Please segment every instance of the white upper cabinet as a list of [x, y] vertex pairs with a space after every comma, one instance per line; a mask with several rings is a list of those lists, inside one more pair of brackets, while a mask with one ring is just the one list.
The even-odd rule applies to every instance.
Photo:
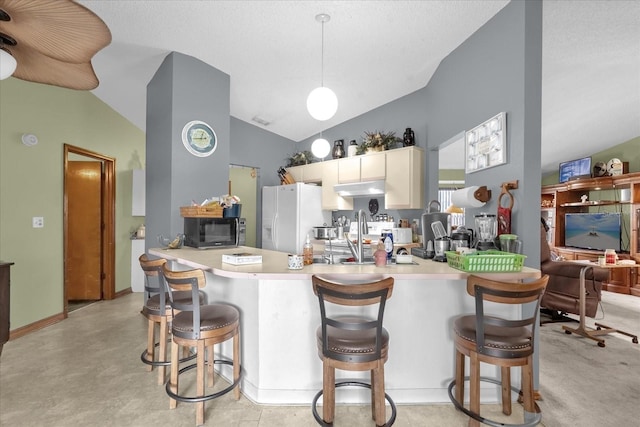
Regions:
[[349, 210], [353, 208], [353, 198], [343, 198], [334, 192], [334, 184], [340, 184], [378, 180], [385, 180], [385, 209], [424, 209], [424, 149], [415, 146], [407, 147], [351, 157], [314, 163], [305, 165], [286, 168], [297, 182], [314, 183], [322, 183], [323, 210]]
[[422, 209], [424, 206], [424, 151], [416, 147], [411, 147], [402, 149], [390, 150], [386, 152], [387, 172], [385, 182], [385, 209]]

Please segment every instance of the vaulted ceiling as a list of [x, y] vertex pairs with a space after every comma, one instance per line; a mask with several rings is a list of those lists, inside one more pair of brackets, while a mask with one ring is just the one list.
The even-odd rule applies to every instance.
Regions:
[[[424, 87], [442, 59], [506, 5], [507, 0], [419, 1], [174, 1], [141, 0], [129, 1], [81, 0], [83, 4], [103, 19], [112, 32], [113, 42], [94, 57], [93, 64], [101, 84], [92, 92], [144, 131], [146, 118], [146, 86], [166, 55], [174, 51], [192, 56], [230, 75], [231, 79], [231, 115], [295, 141], [300, 141], [330, 127]], [[586, 156], [640, 135], [640, 1], [567, 0], [543, 0], [542, 173], [556, 170], [559, 161]], [[321, 25], [314, 20], [317, 13], [328, 13], [332, 18], [324, 27], [324, 84], [335, 91], [339, 100], [338, 113], [327, 122], [317, 122], [306, 112], [306, 96], [321, 82]], [[444, 168], [462, 167], [462, 153], [447, 158], [460, 159], [460, 163], [440, 164]], [[268, 121], [267, 127], [255, 122], [255, 116]]]

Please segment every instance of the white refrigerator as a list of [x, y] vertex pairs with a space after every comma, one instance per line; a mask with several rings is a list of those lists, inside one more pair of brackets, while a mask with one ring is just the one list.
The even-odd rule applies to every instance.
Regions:
[[323, 211], [321, 206], [322, 190], [321, 186], [301, 183], [295, 184], [263, 187], [262, 200], [262, 248], [295, 254], [302, 254], [302, 250], [308, 234], [313, 239], [313, 226], [331, 225], [331, 211]]

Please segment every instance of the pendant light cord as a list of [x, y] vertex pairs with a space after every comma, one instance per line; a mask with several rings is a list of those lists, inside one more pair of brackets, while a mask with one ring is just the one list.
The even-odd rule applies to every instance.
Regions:
[[323, 19], [321, 27], [322, 28], [321, 33], [321, 86], [324, 87], [324, 27], [325, 23]]

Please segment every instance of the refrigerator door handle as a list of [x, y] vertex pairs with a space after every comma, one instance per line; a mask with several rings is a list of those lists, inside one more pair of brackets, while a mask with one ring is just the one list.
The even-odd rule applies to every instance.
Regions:
[[278, 250], [278, 246], [277, 237], [278, 236], [277, 231], [276, 224], [277, 226], [277, 221], [278, 213], [276, 212], [272, 221], [272, 239], [275, 251], [276, 250]]

